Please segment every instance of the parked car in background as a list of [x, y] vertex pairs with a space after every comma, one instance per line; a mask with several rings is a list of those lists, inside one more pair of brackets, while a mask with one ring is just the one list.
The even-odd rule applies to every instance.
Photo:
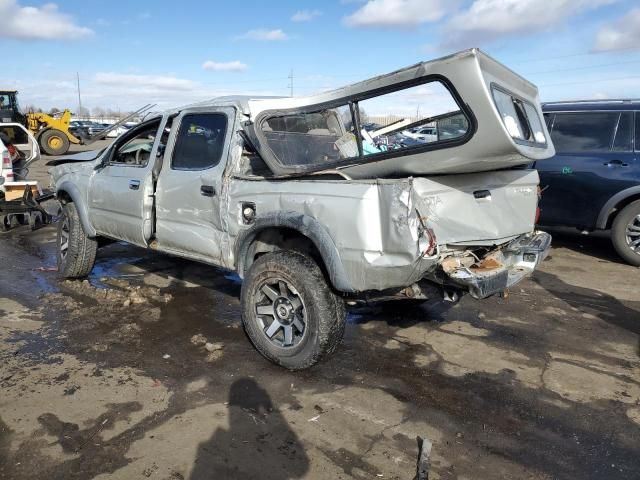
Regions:
[[556, 150], [555, 158], [535, 164], [540, 176], [540, 184], [542, 191], [540, 225], [574, 227], [587, 232], [611, 229], [611, 238], [614, 248], [625, 261], [633, 265], [640, 266], [640, 158], [640, 100], [612, 100], [608, 101], [583, 101], [548, 103], [543, 104], [544, 116]]
[[438, 135], [437, 130], [435, 126], [423, 126], [402, 131], [402, 134], [407, 137], [412, 138], [423, 143], [434, 142], [438, 140]]
[[95, 135], [99, 133], [105, 129], [104, 125], [93, 121], [79, 120], [72, 120], [69, 125], [69, 129], [73, 135], [79, 138], [87, 138]]
[[[131, 127], [130, 127], [126, 125], [119, 125], [118, 127], [114, 129], [109, 131], [106, 136], [106, 138], [116, 138], [128, 131]], [[105, 128], [106, 129], [111, 127], [111, 124], [103, 124]]]

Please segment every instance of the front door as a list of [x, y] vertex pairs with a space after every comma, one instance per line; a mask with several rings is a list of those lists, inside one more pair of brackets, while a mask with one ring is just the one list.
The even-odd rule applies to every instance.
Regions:
[[236, 111], [229, 107], [215, 110], [191, 109], [183, 111], [175, 121], [166, 156], [169, 161], [165, 161], [159, 175], [156, 192], [156, 237], [158, 249], [217, 264], [223, 261], [223, 250], [226, 237], [223, 219], [224, 196], [222, 179], [228, 156], [230, 139]]
[[115, 142], [108, 153], [104, 164], [92, 177], [89, 199], [90, 215], [94, 226], [99, 234], [145, 247], [153, 232], [153, 167], [164, 149], [160, 146], [166, 143], [168, 133], [164, 132], [165, 118], [158, 118], [144, 123], [125, 134]]

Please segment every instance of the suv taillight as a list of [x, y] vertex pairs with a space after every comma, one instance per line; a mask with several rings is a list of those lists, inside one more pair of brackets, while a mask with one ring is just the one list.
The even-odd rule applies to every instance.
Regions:
[[8, 151], [3, 151], [2, 154], [2, 168], [5, 169], [12, 169], [12, 162]]

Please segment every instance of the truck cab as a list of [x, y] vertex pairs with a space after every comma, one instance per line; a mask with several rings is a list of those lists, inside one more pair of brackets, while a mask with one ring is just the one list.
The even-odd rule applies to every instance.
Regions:
[[[224, 97], [158, 114], [124, 134], [107, 149], [50, 162], [53, 183], [64, 213], [58, 232], [58, 261], [61, 274], [71, 279], [86, 276], [93, 266], [99, 237], [111, 238], [236, 271], [243, 280], [241, 297], [243, 325], [255, 347], [270, 360], [291, 369], [307, 368], [336, 349], [345, 328], [345, 301], [440, 298], [453, 300], [466, 293], [480, 299], [502, 292], [533, 271], [547, 255], [551, 236], [535, 230], [538, 174], [525, 165], [554, 155], [534, 86], [478, 50], [474, 49], [314, 96], [298, 98]], [[394, 144], [380, 138], [422, 125], [436, 125], [448, 134], [426, 143]], [[414, 102], [432, 98], [436, 91], [441, 98], [417, 117]], [[382, 126], [372, 132], [360, 127], [365, 122]]]

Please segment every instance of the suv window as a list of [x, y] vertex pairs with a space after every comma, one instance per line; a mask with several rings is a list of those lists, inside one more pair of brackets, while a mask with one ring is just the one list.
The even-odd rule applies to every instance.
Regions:
[[220, 113], [208, 113], [204, 114], [188, 114], [183, 117], [178, 134], [172, 160], [171, 168], [175, 170], [202, 170], [214, 167], [219, 163], [222, 155], [227, 127], [227, 115]]
[[633, 112], [622, 112], [620, 115], [613, 146], [613, 151], [620, 152], [627, 152], [632, 151], [633, 147], [632, 143], [633, 123]]
[[110, 161], [111, 164], [142, 167], [147, 165], [159, 126], [159, 120], [158, 120], [136, 131], [133, 137], [126, 138], [124, 143], [118, 146]]
[[619, 112], [588, 112], [566, 113], [558, 112], [555, 116], [551, 137], [558, 152], [596, 152], [607, 151], [611, 149], [613, 137], [619, 116]]

